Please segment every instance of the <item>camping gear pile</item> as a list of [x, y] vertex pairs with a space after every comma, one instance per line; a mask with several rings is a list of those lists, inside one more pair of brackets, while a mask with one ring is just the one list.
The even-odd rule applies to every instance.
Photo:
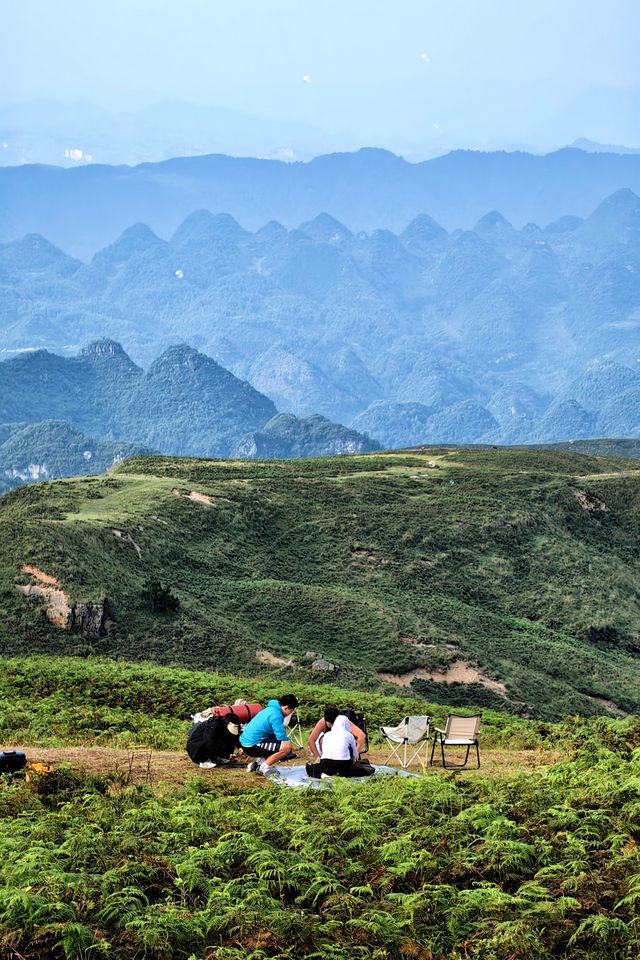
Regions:
[[238, 747], [241, 730], [253, 717], [264, 708], [258, 703], [248, 704], [244, 701], [238, 700], [232, 706], [226, 705], [213, 706], [192, 715], [193, 724], [188, 733], [186, 748], [188, 754], [192, 761], [205, 769], [232, 763], [232, 756]]

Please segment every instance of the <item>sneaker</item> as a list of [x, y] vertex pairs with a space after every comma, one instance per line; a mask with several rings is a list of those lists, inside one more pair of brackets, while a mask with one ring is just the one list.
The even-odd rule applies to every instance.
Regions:
[[259, 765], [259, 761], [254, 759], [255, 760], [251, 760], [247, 765], [246, 768], [248, 772], [254, 772], [258, 769]]
[[270, 781], [280, 781], [283, 779], [278, 769], [274, 766], [267, 766], [264, 770], [259, 771], [262, 775], [266, 779]]
[[215, 762], [207, 761], [203, 762], [202, 761], [199, 765], [200, 768], [207, 769], [215, 768], [217, 765]]
[[333, 776], [323, 772], [320, 777], [321, 780], [329, 781], [333, 781]]
[[261, 760], [257, 768], [259, 773], [265, 776], [270, 772], [272, 768], [267, 764], [265, 760]]

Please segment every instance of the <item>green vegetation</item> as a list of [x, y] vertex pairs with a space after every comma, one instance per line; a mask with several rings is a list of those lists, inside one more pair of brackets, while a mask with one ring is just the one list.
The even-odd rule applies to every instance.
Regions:
[[[30, 652], [93, 654], [254, 673], [257, 649], [294, 662], [278, 669], [281, 677], [317, 682], [310, 665], [317, 656], [336, 664], [332, 679], [343, 685], [391, 691], [383, 674], [443, 671], [459, 660], [478, 664], [485, 676], [504, 684], [505, 692], [487, 689], [485, 705], [495, 707], [499, 696], [506, 709], [553, 717], [571, 713], [636, 712], [640, 706], [639, 510], [640, 474], [632, 461], [582, 457], [550, 451], [473, 449], [428, 450], [423, 452], [261, 463], [148, 457], [128, 461], [104, 477], [63, 481], [16, 490], [2, 498], [0, 513], [0, 650], [6, 654]], [[19, 595], [15, 585], [32, 581], [19, 567], [27, 563], [57, 578], [70, 603], [106, 603], [106, 629], [95, 639], [61, 630], [44, 618], [36, 600]], [[158, 581], [181, 605], [174, 613], [152, 611], [146, 594], [149, 581]], [[441, 684], [442, 702], [460, 703], [460, 691]], [[474, 687], [468, 701], [476, 703], [483, 688]], [[430, 683], [425, 696], [434, 700], [437, 690]]]
[[[53, 657], [4, 659], [0, 688], [0, 742], [18, 741], [23, 744], [48, 746], [89, 745], [127, 747], [136, 745], [168, 750], [182, 749], [191, 714], [212, 704], [232, 703], [238, 698], [261, 703], [295, 689], [301, 703], [300, 718], [304, 725], [312, 727], [328, 703], [364, 709], [374, 740], [380, 725], [397, 723], [403, 715], [429, 713], [436, 722], [445, 720], [447, 709], [412, 696], [386, 696], [374, 693], [344, 689], [327, 684], [305, 684], [297, 681], [205, 672], [105, 660]], [[581, 720], [567, 721], [562, 727], [483, 709], [483, 741], [484, 745], [530, 748], [555, 745], [559, 740], [579, 741], [590, 728]]]
[[[196, 775], [183, 786], [134, 786], [120, 770], [98, 776], [63, 766], [27, 781], [0, 776], [0, 957], [30, 960], [89, 960], [100, 956], [125, 960], [407, 960], [545, 960], [552, 955], [574, 960], [635, 960], [639, 951], [638, 900], [640, 893], [640, 723], [600, 718], [554, 724], [486, 713], [483, 740], [515, 745], [564, 743], [571, 758], [543, 769], [493, 778], [436, 771], [430, 776], [335, 784], [329, 791], [290, 791], [264, 782]], [[152, 743], [177, 747], [187, 711], [211, 700], [264, 696], [285, 688], [260, 680], [128, 664], [43, 657], [5, 661], [0, 684], [1, 737], [23, 733], [26, 743]], [[356, 697], [376, 723], [425, 704], [364, 693]], [[330, 687], [296, 686], [306, 709], [317, 711], [323, 700], [357, 696]]]

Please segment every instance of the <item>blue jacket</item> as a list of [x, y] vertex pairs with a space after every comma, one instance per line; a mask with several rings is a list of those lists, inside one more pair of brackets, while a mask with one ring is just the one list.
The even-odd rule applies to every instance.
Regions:
[[268, 702], [267, 706], [256, 715], [245, 727], [240, 737], [241, 746], [253, 747], [263, 741], [278, 741], [289, 740], [283, 723], [284, 717], [278, 700], [273, 699]]

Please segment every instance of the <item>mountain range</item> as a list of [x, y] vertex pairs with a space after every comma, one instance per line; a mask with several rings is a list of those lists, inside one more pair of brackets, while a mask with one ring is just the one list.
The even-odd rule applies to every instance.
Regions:
[[[290, 230], [273, 221], [251, 234], [228, 214], [191, 213], [167, 242], [143, 224], [135, 224], [86, 263], [69, 256], [40, 235], [30, 235], [0, 246], [0, 329], [5, 352], [79, 349], [88, 339], [108, 337], [124, 344], [134, 360], [150, 368], [140, 382], [133, 360], [114, 357], [109, 369], [120, 383], [137, 382], [133, 413], [119, 408], [119, 428], [101, 411], [98, 435], [152, 447], [166, 453], [228, 455], [245, 433], [259, 433], [245, 447], [271, 456], [274, 428], [262, 429], [278, 410], [302, 419], [318, 415], [368, 435], [385, 447], [447, 442], [538, 443], [593, 437], [640, 436], [640, 198], [627, 188], [608, 196], [586, 219], [566, 215], [543, 228], [530, 223], [518, 230], [497, 210], [482, 216], [472, 230], [448, 232], [429, 215], [421, 213], [398, 236], [385, 229], [355, 233], [327, 213]], [[186, 343], [227, 370], [226, 382], [247, 381], [238, 391], [238, 415], [231, 408], [221, 417], [230, 427], [212, 446], [206, 439], [210, 424], [185, 414], [187, 426], [170, 440], [166, 426], [151, 428], [167, 417], [153, 390], [163, 387], [164, 364], [174, 367], [170, 351], [161, 362], [156, 355]], [[76, 386], [64, 395], [61, 408], [50, 414], [29, 379], [38, 362], [24, 355], [10, 367], [16, 405], [6, 407], [0, 422], [33, 422], [20, 409], [40, 402], [41, 418], [65, 420]], [[76, 414], [69, 421], [80, 430], [96, 431], [96, 423]], [[148, 428], [135, 432], [120, 426], [135, 424], [143, 407]], [[310, 450], [305, 440], [298, 443], [287, 426], [287, 444]], [[61, 384], [70, 369], [59, 358]], [[245, 417], [260, 394], [259, 412]], [[190, 379], [182, 403], [189, 407]]]
[[519, 152], [459, 150], [415, 164], [382, 149], [364, 148], [354, 153], [334, 153], [299, 162], [213, 155], [177, 158], [134, 166], [93, 164], [72, 169], [36, 164], [0, 168], [0, 242], [17, 239], [26, 233], [38, 232], [76, 256], [87, 258], [134, 222], [143, 221], [163, 237], [172, 234], [186, 216], [197, 208], [228, 212], [253, 231], [274, 218], [290, 228], [327, 210], [354, 231], [384, 228], [400, 233], [413, 218], [426, 211], [449, 230], [470, 228], [488, 210], [498, 209], [519, 228], [532, 221], [543, 225], [567, 214], [584, 217], [606, 196], [625, 186], [640, 193], [640, 154], [592, 153], [570, 147], [542, 156]]
[[379, 444], [356, 432], [317, 415], [302, 419], [278, 413], [272, 401], [207, 357], [184, 345], [170, 347], [144, 371], [134, 364], [117, 342], [105, 340], [92, 343], [76, 357], [63, 357], [43, 351], [30, 352], [0, 363], [0, 492], [22, 482], [103, 471], [124, 458], [154, 450], [200, 456], [279, 457], [320, 455], [375, 450]]

